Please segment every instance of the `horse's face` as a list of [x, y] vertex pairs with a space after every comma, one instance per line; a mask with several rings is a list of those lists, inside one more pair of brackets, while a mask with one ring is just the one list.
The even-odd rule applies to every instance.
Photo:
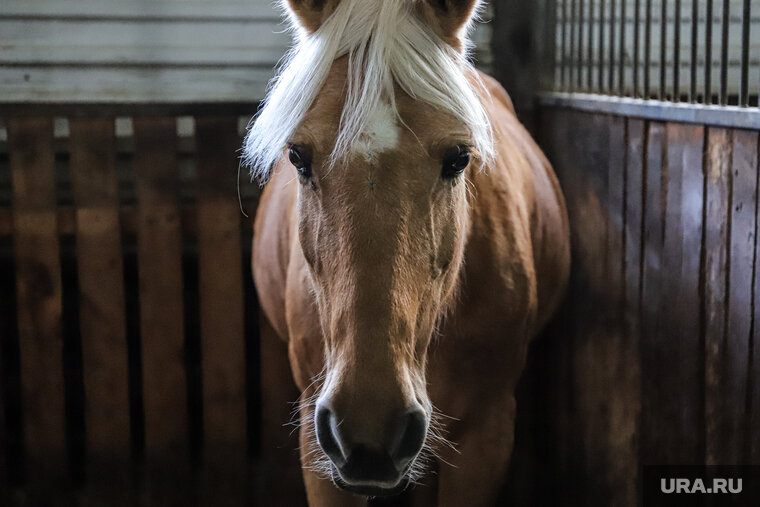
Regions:
[[403, 488], [428, 435], [432, 407], [426, 391], [425, 374], [426, 354], [438, 321], [452, 298], [462, 260], [469, 220], [465, 175], [476, 163], [467, 129], [453, 117], [398, 92], [396, 97], [400, 120], [386, 107], [379, 107], [350, 154], [330, 164], [345, 94], [346, 58], [337, 60], [308, 114], [293, 134], [287, 149], [294, 177], [299, 181], [297, 217], [299, 240], [318, 308], [325, 345], [325, 377], [316, 403], [315, 424], [319, 444], [332, 463], [332, 476], [340, 486], [372, 495]]

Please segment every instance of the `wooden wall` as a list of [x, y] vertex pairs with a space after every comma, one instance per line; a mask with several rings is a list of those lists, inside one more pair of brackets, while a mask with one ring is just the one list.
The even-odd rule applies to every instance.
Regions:
[[274, 67], [289, 45], [290, 37], [269, 0], [156, 0], [149, 2], [137, 0], [5, 0], [0, 7], [0, 86], [4, 90], [0, 102], [168, 102], [179, 103], [191, 101], [226, 102], [251, 102], [261, 99]]
[[157, 506], [302, 505], [303, 495], [297, 460], [297, 440], [285, 426], [298, 393], [288, 380], [286, 346], [270, 333], [260, 333], [256, 299], [250, 272], [251, 217], [255, 211], [257, 189], [242, 178], [242, 204], [250, 215], [241, 214], [237, 199], [237, 151], [242, 141], [239, 115], [104, 117], [91, 108], [89, 116], [50, 117], [21, 115], [4, 117], [8, 141], [0, 141], [0, 505], [51, 506], [153, 505]]
[[[268, 80], [274, 76], [274, 68], [291, 44], [291, 34], [274, 0], [2, 0], [0, 7], [0, 104], [21, 102], [152, 103], [222, 102], [251, 103], [263, 99]], [[487, 69], [491, 62], [489, 17], [487, 13], [473, 36], [477, 46], [475, 54], [480, 66]]]
[[519, 505], [636, 505], [641, 501], [638, 480], [643, 464], [760, 464], [760, 329], [755, 322], [760, 286], [757, 274], [758, 233], [758, 132], [654, 121], [546, 107], [540, 111], [539, 138], [559, 175], [567, 200], [572, 229], [573, 267], [568, 296], [558, 318], [532, 346], [529, 367], [520, 389], [517, 446], [510, 479], [510, 495]]

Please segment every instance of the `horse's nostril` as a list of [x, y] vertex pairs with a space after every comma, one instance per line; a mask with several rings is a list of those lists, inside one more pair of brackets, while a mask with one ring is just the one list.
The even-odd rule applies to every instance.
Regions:
[[423, 446], [427, 429], [427, 419], [423, 410], [420, 409], [407, 413], [401, 422], [401, 430], [399, 440], [392, 453], [393, 457], [397, 462], [405, 464], [417, 456]]
[[400, 414], [390, 419], [390, 425], [384, 428], [380, 426], [363, 434], [364, 438], [357, 438], [357, 434], [364, 428], [355, 422], [339, 420], [335, 412], [324, 402], [317, 405], [315, 417], [316, 434], [319, 445], [336, 467], [345, 483], [353, 485], [369, 482], [376, 483], [386, 483], [391, 487], [397, 485], [405, 473], [410, 463], [420, 451], [423, 445], [427, 429], [427, 418], [425, 412], [420, 408]]
[[329, 458], [338, 466], [342, 466], [345, 462], [346, 458], [343, 453], [340, 445], [332, 428], [336, 425], [335, 417], [332, 411], [327, 407], [323, 405], [319, 405], [316, 410], [315, 421], [317, 441]]

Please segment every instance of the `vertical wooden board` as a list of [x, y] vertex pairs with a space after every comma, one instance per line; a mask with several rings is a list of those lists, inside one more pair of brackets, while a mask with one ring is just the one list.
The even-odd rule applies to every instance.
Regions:
[[665, 208], [664, 260], [665, 278], [663, 310], [667, 316], [662, 322], [662, 335], [657, 346], [660, 354], [656, 374], [660, 384], [656, 413], [660, 424], [660, 456], [669, 464], [697, 464], [703, 462], [703, 413], [702, 404], [703, 356], [700, 332], [700, 282], [704, 177], [702, 163], [704, 129], [700, 126], [668, 123], [666, 127], [667, 139], [667, 170]]
[[[570, 442], [573, 429], [570, 414], [574, 411], [571, 354], [575, 323], [573, 303], [576, 295], [574, 279], [576, 271], [574, 267], [571, 271], [571, 280], [566, 297], [555, 322], [546, 333], [545, 355], [554, 360], [554, 375], [548, 376], [541, 358], [536, 358], [537, 365], [533, 370], [536, 377], [534, 381], [539, 388], [536, 396], [547, 401], [548, 420], [544, 422], [555, 442], [554, 446], [547, 446], [541, 465], [534, 473], [542, 493], [549, 498], [549, 505], [569, 497], [568, 489], [573, 486], [568, 478], [573, 468], [573, 458], [578, 455], [571, 447]], [[559, 178], [566, 200], [575, 189], [576, 179], [564, 171], [574, 155], [572, 142], [568, 148], [566, 136], [573, 122], [568, 111], [549, 108], [540, 110], [540, 141]], [[539, 435], [537, 449], [541, 449], [547, 438]]]
[[730, 247], [727, 307], [727, 325], [722, 379], [725, 387], [723, 392], [724, 402], [723, 414], [725, 431], [723, 441], [722, 464], [738, 464], [747, 459], [747, 447], [758, 435], [751, 436], [746, 433], [749, 360], [752, 348], [751, 341], [753, 302], [753, 273], [755, 257], [756, 210], [757, 202], [758, 132], [735, 129], [733, 133], [733, 146], [731, 174]]
[[580, 504], [609, 503], [611, 492], [607, 484], [608, 476], [598, 472], [607, 469], [609, 455], [605, 447], [607, 438], [610, 434], [609, 403], [609, 355], [610, 349], [608, 316], [614, 306], [607, 294], [609, 265], [607, 255], [609, 235], [614, 228], [609, 219], [610, 195], [609, 171], [610, 153], [611, 117], [577, 112], [566, 112], [567, 119], [562, 132], [557, 133], [562, 139], [557, 148], [566, 153], [558, 158], [558, 167], [568, 207], [571, 229], [573, 267], [568, 294], [572, 324], [572, 342], [569, 346], [570, 380], [572, 386], [569, 403], [570, 409], [567, 432], [567, 493]]
[[7, 123], [13, 197], [13, 228], [17, 275], [17, 296], [25, 445], [31, 498], [43, 496], [55, 482], [65, 477], [65, 444], [64, 383], [62, 359], [62, 293], [56, 211], [55, 179], [52, 118], [8, 118]]
[[641, 275], [643, 240], [642, 233], [645, 213], [644, 196], [646, 177], [645, 173], [646, 123], [642, 120], [627, 118], [627, 124], [625, 200], [624, 257], [624, 282], [623, 323], [624, 345], [621, 352], [624, 362], [619, 366], [625, 373], [629, 396], [626, 414], [629, 422], [628, 429], [632, 430], [628, 442], [628, 466], [634, 465], [633, 469], [629, 468], [630, 475], [637, 478], [628, 484], [628, 491], [623, 503], [630, 505], [639, 504], [639, 442], [641, 407], [641, 365], [640, 361], [641, 319]]
[[[754, 320], [749, 373], [748, 378], [749, 389], [748, 398], [748, 408], [749, 412], [747, 417], [746, 438], [747, 442], [745, 460], [750, 463], [760, 463], [760, 441], [757, 437], [760, 433], [760, 319], [757, 314], [760, 307], [760, 274], [758, 270], [758, 253], [760, 253], [760, 235], [757, 230], [760, 226], [760, 202], [756, 207], [755, 250], [755, 259], [753, 311]], [[755, 170], [760, 172], [760, 138], [756, 147], [757, 165]]]
[[[7, 390], [0, 387], [0, 452], [0, 483], [0, 503], [11, 503], [7, 497], [10, 488], [8, 471], [9, 461], [8, 455], [9, 451], [10, 432], [6, 420], [6, 402]], [[8, 331], [1, 327], [4, 319], [0, 315], [0, 382], [3, 387], [7, 384], [9, 377], [4, 366], [6, 360], [4, 356], [5, 351], [3, 346], [7, 338], [2, 335]]]
[[722, 441], [725, 435], [724, 420], [724, 399], [722, 386], [723, 374], [723, 354], [726, 328], [725, 324], [727, 295], [728, 249], [729, 226], [728, 217], [730, 205], [730, 189], [732, 138], [731, 130], [720, 128], [710, 128], [707, 133], [706, 162], [704, 245], [703, 287], [705, 358], [705, 459], [707, 464], [721, 464], [723, 460]]
[[240, 213], [236, 197], [237, 151], [240, 145], [236, 117], [212, 118], [203, 117], [196, 120], [196, 133], [198, 160], [197, 198], [200, 296], [200, 312], [203, 378], [204, 453], [206, 476], [204, 492], [219, 505], [240, 503], [244, 497], [246, 474], [246, 424], [245, 345], [243, 313], [243, 284], [241, 269], [241, 256]]
[[278, 336], [265, 316], [260, 314], [261, 390], [261, 453], [256, 472], [258, 505], [303, 505], [305, 496], [299, 463], [298, 444], [298, 433], [286, 424], [292, 419], [293, 402], [299, 398], [299, 392], [293, 381], [288, 358], [288, 346]]
[[639, 456], [641, 464], [666, 464], [661, 455], [660, 444], [662, 426], [657, 416], [658, 399], [660, 387], [656, 368], [660, 360], [658, 345], [660, 336], [659, 325], [661, 320], [661, 305], [663, 298], [661, 293], [663, 270], [662, 262], [663, 248], [664, 204], [663, 180], [666, 176], [667, 169], [664, 165], [666, 141], [664, 123], [651, 122], [646, 125], [647, 144], [645, 156], [646, 168], [644, 186], [644, 210], [642, 281], [640, 354], [641, 358], [641, 422]]
[[128, 394], [127, 352], [123, 268], [116, 166], [116, 143], [113, 118], [91, 119], [71, 118], [70, 123], [70, 160], [72, 189], [76, 211], [76, 232], [83, 362], [86, 404], [86, 431], [88, 460], [88, 480], [96, 489], [111, 488], [117, 490], [124, 483], [130, 452], [130, 420]]
[[179, 176], [176, 156], [177, 148], [175, 118], [134, 118], [134, 166], [138, 212], [138, 260], [144, 403], [145, 411], [145, 453], [149, 468], [149, 487], [154, 491], [164, 488], [179, 487], [179, 483], [164, 480], [164, 476], [180, 477], [188, 461], [188, 436], [186, 374], [184, 360], [183, 292], [182, 271], [182, 240], [178, 196]]
[[607, 455], [606, 470], [606, 482], [610, 495], [609, 503], [617, 505], [632, 505], [636, 503], [636, 490], [638, 465], [636, 440], [639, 390], [637, 343], [626, 334], [625, 322], [626, 264], [626, 179], [629, 172], [627, 143], [628, 139], [626, 120], [619, 116], [611, 116], [610, 121], [608, 172], [608, 200], [609, 218], [607, 238], [607, 269], [605, 293], [607, 306], [606, 334], [603, 338], [603, 352], [595, 359], [606, 365], [604, 383], [610, 387], [606, 391], [608, 407], [609, 429], [605, 441]]
[[645, 189], [646, 123], [642, 120], [628, 118], [627, 123], [627, 142], [625, 198], [625, 264], [624, 275], [625, 295], [626, 327], [631, 340], [638, 340], [639, 324], [640, 285], [642, 254], [642, 231], [645, 211], [643, 193]]
[[[6, 474], [0, 481], [0, 504], [11, 504], [12, 493], [21, 485], [23, 474], [23, 425], [22, 418], [20, 366], [16, 300], [17, 288], [15, 262], [12, 251], [12, 236], [0, 237], [0, 251], [4, 252], [0, 259], [0, 330], [0, 402], [3, 406], [4, 425], [0, 430], [0, 453], [6, 468], [2, 471]], [[2, 169], [9, 168], [6, 161]]]

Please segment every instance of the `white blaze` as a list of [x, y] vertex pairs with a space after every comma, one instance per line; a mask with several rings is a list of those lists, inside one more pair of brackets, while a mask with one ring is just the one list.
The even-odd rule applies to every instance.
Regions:
[[385, 102], [380, 102], [368, 119], [365, 129], [354, 144], [353, 149], [356, 153], [363, 155], [368, 162], [374, 162], [380, 153], [396, 148], [398, 144], [399, 134], [399, 129], [396, 119], [395, 113], [391, 106]]

